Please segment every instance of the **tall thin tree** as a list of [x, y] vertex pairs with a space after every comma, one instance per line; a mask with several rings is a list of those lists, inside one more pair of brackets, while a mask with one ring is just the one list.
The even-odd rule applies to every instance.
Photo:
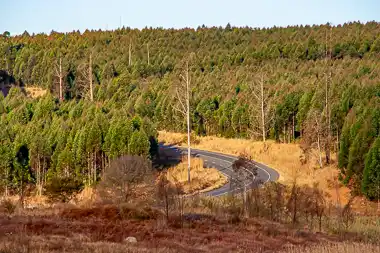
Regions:
[[63, 96], [64, 90], [63, 83], [63, 79], [65, 75], [63, 72], [62, 67], [62, 58], [60, 55], [58, 62], [55, 66], [55, 75], [58, 80], [59, 99], [61, 101], [63, 101]]
[[326, 39], [325, 60], [325, 106], [326, 128], [326, 143], [325, 147], [326, 163], [329, 164], [330, 162], [331, 150], [330, 152], [331, 146], [331, 104], [330, 106], [331, 100], [330, 102], [331, 78], [332, 74], [331, 69], [331, 39], [332, 27], [329, 23], [330, 29], [329, 40], [328, 37], [328, 31], [326, 31]]
[[187, 125], [187, 130], [188, 158], [188, 182], [192, 181], [191, 180], [190, 172], [191, 166], [191, 133], [190, 110], [191, 88], [191, 79], [189, 75], [189, 60], [190, 62], [194, 54], [191, 54], [185, 61], [183, 70], [180, 76], [180, 80], [179, 85], [175, 88], [177, 104], [174, 109], [181, 113], [186, 119]]
[[130, 38], [129, 47], [129, 66], [133, 65], [132, 64], [132, 54], [131, 56], [132, 52], [132, 41]]
[[269, 129], [269, 126], [273, 119], [273, 116], [271, 112], [271, 106], [270, 95], [268, 90], [265, 86], [264, 74], [263, 76], [262, 72], [259, 77], [255, 81], [251, 83], [250, 88], [250, 92], [254, 95], [254, 99], [251, 104], [251, 109], [256, 112], [254, 118], [255, 123], [254, 128], [250, 131], [256, 136], [261, 136], [263, 142], [266, 142], [266, 136]]
[[92, 75], [93, 77], [92, 66], [92, 52], [89, 57], [89, 62], [88, 75], [90, 94], [90, 101], [93, 101], [94, 100], [93, 95], [93, 80]]
[[150, 64], [150, 57], [149, 44], [147, 44], [147, 53], [148, 67]]
[[79, 83], [82, 88], [82, 97], [86, 97], [91, 101], [95, 100], [94, 99], [94, 95], [93, 78], [93, 71], [92, 66], [93, 64], [92, 53], [90, 53], [89, 58], [88, 64], [84, 64], [80, 65], [78, 69], [79, 75]]

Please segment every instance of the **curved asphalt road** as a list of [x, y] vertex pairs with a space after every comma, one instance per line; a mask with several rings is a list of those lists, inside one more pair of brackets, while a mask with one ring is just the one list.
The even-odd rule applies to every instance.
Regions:
[[[230, 179], [235, 173], [232, 169], [232, 164], [237, 158], [236, 156], [226, 155], [221, 153], [206, 151], [205, 150], [191, 149], [191, 155], [197, 157], [201, 158], [204, 162], [205, 167], [211, 168], [212, 167], [218, 169], [221, 173], [225, 174]], [[257, 187], [269, 181], [277, 181], [279, 177], [279, 173], [273, 169], [263, 164], [253, 161], [252, 162], [257, 168], [257, 174], [255, 177], [251, 172], [246, 173], [249, 175], [251, 173], [252, 178], [247, 178], [245, 182], [247, 189]], [[231, 189], [229, 182], [227, 184], [217, 189], [203, 193], [212, 196], [220, 196], [241, 190], [239, 189]], [[160, 148], [165, 149], [170, 149], [175, 152], [179, 154], [187, 154], [187, 148], [173, 146], [161, 145]]]

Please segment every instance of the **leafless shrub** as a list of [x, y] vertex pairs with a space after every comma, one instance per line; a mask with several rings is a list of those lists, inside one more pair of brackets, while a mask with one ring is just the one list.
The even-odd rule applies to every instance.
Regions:
[[230, 187], [233, 192], [242, 192], [243, 208], [243, 212], [244, 216], [248, 216], [249, 209], [248, 205], [247, 187], [254, 183], [257, 175], [257, 166], [252, 162], [252, 158], [246, 153], [241, 153], [237, 160], [232, 164], [232, 168], [235, 172], [231, 178], [230, 176]]
[[157, 199], [159, 202], [159, 204], [163, 205], [163, 207], [165, 215], [167, 221], [169, 221], [171, 212], [174, 208], [175, 202], [175, 196], [177, 192], [176, 188], [175, 187], [167, 178], [164, 172], [158, 176], [157, 190], [156, 195], [157, 193]]
[[344, 230], [346, 231], [351, 227], [355, 220], [355, 216], [351, 206], [354, 199], [352, 196], [347, 203], [343, 208], [341, 212], [340, 219], [340, 221], [342, 225]]
[[108, 200], [118, 204], [128, 202], [133, 197], [137, 194], [137, 190], [138, 186], [144, 183], [149, 183], [146, 185], [150, 185], [153, 183], [148, 181], [152, 180], [152, 171], [150, 162], [146, 159], [142, 157], [138, 156], [122, 156], [112, 161], [106, 171], [102, 178], [102, 179], [97, 188], [100, 195], [103, 199]]
[[283, 185], [279, 183], [275, 182], [268, 182], [264, 187], [262, 191], [263, 193], [262, 202], [263, 200], [263, 205], [267, 211], [267, 215], [271, 220], [276, 221], [281, 221], [285, 210], [285, 197], [286, 187]]
[[247, 203], [248, 215], [251, 217], [258, 217], [262, 216], [263, 207], [262, 198], [262, 194], [263, 190], [257, 187], [256, 187], [250, 191], [247, 196]]
[[9, 199], [5, 199], [1, 201], [0, 206], [0, 211], [6, 213], [8, 215], [12, 215], [16, 210], [16, 205]]

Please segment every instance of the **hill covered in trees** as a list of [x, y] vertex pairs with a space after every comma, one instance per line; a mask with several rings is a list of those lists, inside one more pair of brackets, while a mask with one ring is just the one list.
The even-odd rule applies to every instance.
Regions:
[[[2, 101], [1, 129], [12, 129], [12, 133], [2, 137], [2, 149], [6, 148], [5, 143], [13, 143], [13, 152], [1, 166], [2, 170], [11, 164], [15, 169], [19, 164], [35, 170], [37, 161], [53, 171], [60, 171], [91, 168], [92, 160], [110, 157], [129, 152], [148, 154], [149, 140], [153, 141], [156, 129], [183, 131], [187, 123], [177, 109], [175, 86], [181, 81], [179, 77], [183, 71], [184, 62], [188, 62], [191, 88], [191, 127], [197, 135], [218, 135], [226, 137], [263, 139], [270, 138], [282, 142], [291, 142], [299, 139], [306, 154], [312, 154], [311, 150], [317, 150], [320, 168], [334, 159], [331, 154], [335, 152], [338, 158], [342, 181], [372, 199], [378, 198], [380, 190], [380, 152], [379, 148], [380, 130], [380, 23], [370, 22], [366, 24], [352, 23], [332, 27], [328, 25], [262, 29], [227, 27], [173, 29], [149, 28], [141, 30], [124, 28], [113, 31], [86, 31], [82, 34], [78, 32], [29, 35], [26, 31], [22, 36], [9, 37], [6, 32], [0, 40], [0, 69], [4, 69], [18, 82], [50, 89], [53, 95], [62, 101], [55, 101], [52, 95], [35, 100], [24, 99], [15, 91]], [[18, 160], [19, 147], [25, 147], [29, 153], [30, 161]], [[36, 144], [45, 146], [32, 151]], [[122, 134], [125, 138], [119, 139], [116, 134]], [[78, 155], [79, 145], [82, 153], [86, 155]], [[91, 135], [94, 140], [82, 136]], [[48, 152], [47, 156], [37, 152]]]

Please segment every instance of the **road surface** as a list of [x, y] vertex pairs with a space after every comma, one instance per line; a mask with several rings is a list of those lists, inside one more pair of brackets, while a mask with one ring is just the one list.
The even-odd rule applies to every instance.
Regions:
[[[229, 178], [235, 177], [234, 172], [231, 167], [233, 162], [238, 159], [237, 157], [220, 153], [201, 150], [195, 149], [191, 149], [191, 155], [197, 157], [201, 158], [204, 162], [205, 167], [211, 168], [212, 167], [217, 169]], [[247, 170], [247, 178], [244, 183], [247, 189], [253, 188], [265, 183], [269, 181], [277, 181], [279, 177], [279, 173], [273, 169], [263, 164], [253, 161], [252, 162], [257, 168], [257, 175], [255, 176]], [[227, 184], [217, 189], [204, 193], [204, 194], [215, 197], [225, 195], [229, 193], [241, 190], [243, 189], [237, 188], [236, 187], [233, 190], [228, 182]], [[164, 145], [160, 145], [160, 149], [169, 149], [174, 152], [179, 156], [187, 153], [187, 148], [172, 146]]]

